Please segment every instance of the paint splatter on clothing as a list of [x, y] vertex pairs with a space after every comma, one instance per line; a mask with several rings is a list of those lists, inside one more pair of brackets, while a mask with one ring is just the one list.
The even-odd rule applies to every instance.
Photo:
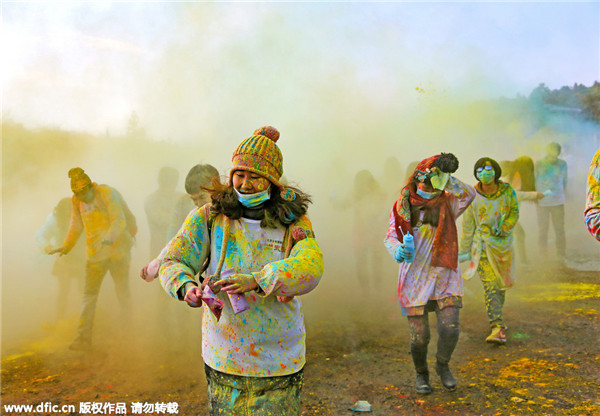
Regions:
[[[284, 226], [274, 229], [261, 228], [259, 220], [244, 219], [231, 221], [223, 268], [234, 273], [253, 274], [260, 290], [245, 293], [250, 309], [235, 315], [226, 294], [221, 292], [217, 295], [225, 304], [220, 321], [205, 307], [203, 318], [203, 356], [205, 363], [215, 370], [229, 374], [254, 377], [267, 377], [293, 374], [303, 368], [305, 361], [305, 331], [300, 301], [296, 298], [287, 303], [278, 302], [277, 296], [298, 296], [309, 292], [317, 286], [323, 271], [322, 253], [314, 237], [311, 222], [305, 215], [289, 227], [299, 227], [306, 230], [306, 237], [294, 245], [289, 256], [285, 259]], [[162, 286], [174, 297], [178, 299], [178, 291], [186, 282], [191, 282], [210, 254], [210, 263], [206, 274], [210, 276], [215, 273], [220, 259], [225, 217], [221, 214], [214, 219], [209, 237], [206, 208], [199, 208], [189, 215], [179, 232], [169, 244], [159, 274]]]
[[[463, 295], [463, 284], [460, 269], [455, 270], [445, 267], [435, 267], [431, 266], [433, 242], [437, 228], [429, 224], [418, 224], [413, 228], [415, 248], [415, 257], [413, 263], [400, 263], [398, 291], [399, 300], [404, 316], [423, 315], [425, 311], [425, 307], [430, 300], [436, 300], [441, 307], [454, 305], [460, 306], [460, 300]], [[450, 204], [454, 221], [465, 211], [474, 198], [476, 193], [473, 187], [451, 177], [445, 189], [451, 199]], [[393, 257], [397, 248], [401, 243], [402, 237], [396, 229], [393, 208], [389, 220], [389, 226], [384, 243], [388, 251]]]
[[545, 197], [538, 201], [539, 206], [550, 206], [563, 205], [565, 202], [565, 191], [567, 183], [567, 163], [561, 159], [552, 162], [546, 157], [535, 163], [535, 171], [536, 191], [544, 193], [550, 190], [550, 194], [546, 194]]
[[503, 318], [503, 308], [505, 300], [505, 290], [498, 287], [502, 287], [501, 282], [498, 281], [499, 278], [494, 271], [488, 259], [484, 253], [479, 262], [478, 269], [478, 273], [482, 282], [484, 290], [484, 300], [490, 324], [492, 326], [506, 327]]
[[301, 411], [301, 393], [304, 377], [304, 370], [286, 376], [268, 377], [246, 377], [227, 374], [217, 371], [205, 365], [205, 370], [208, 388], [209, 402], [209, 416], [221, 415], [242, 416], [299, 416]]
[[[498, 191], [493, 195], [484, 195], [481, 190], [480, 183], [476, 186], [477, 196], [465, 213], [462, 226], [463, 230], [460, 245], [460, 253], [471, 253], [471, 261], [468, 269], [465, 273], [466, 280], [472, 278], [476, 272], [483, 251], [485, 251], [492, 268], [499, 278], [496, 280], [500, 288], [507, 288], [513, 286], [515, 279], [515, 266], [513, 246], [513, 229], [518, 220], [519, 214], [519, 208], [516, 194], [513, 188], [504, 182], [499, 182]], [[498, 227], [498, 231], [493, 231]]]
[[[86, 240], [86, 250], [87, 260], [95, 262], [111, 259], [118, 259], [128, 254], [133, 244], [133, 239], [127, 228], [127, 222], [120, 194], [112, 188], [106, 185], [94, 185], [94, 199], [88, 203], [80, 201], [73, 195], [72, 200], [72, 213], [69, 228], [63, 244], [69, 251], [73, 248], [82, 232], [85, 230]], [[113, 244], [105, 244], [109, 241]]]
[[588, 178], [587, 194], [585, 214], [585, 222], [589, 231], [596, 239], [600, 241], [600, 150], [599, 148], [592, 160], [589, 171]]

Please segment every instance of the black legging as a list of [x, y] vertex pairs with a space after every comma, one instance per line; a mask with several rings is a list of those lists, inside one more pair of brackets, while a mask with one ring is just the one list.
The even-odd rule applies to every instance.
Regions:
[[[437, 320], [438, 342], [436, 355], [438, 363], [443, 364], [448, 364], [458, 341], [459, 335], [459, 308], [455, 306], [448, 306], [441, 310], [436, 310]], [[408, 320], [411, 337], [411, 353], [416, 370], [420, 373], [427, 372], [427, 350], [430, 339], [430, 331], [428, 315], [426, 311], [424, 315], [416, 316], [409, 316]]]

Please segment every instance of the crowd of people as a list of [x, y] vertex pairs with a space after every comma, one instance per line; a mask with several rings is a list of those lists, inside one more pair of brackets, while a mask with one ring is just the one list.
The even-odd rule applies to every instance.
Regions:
[[[196, 164], [185, 177], [185, 194], [177, 192], [178, 170], [166, 167], [159, 170], [158, 189], [145, 200], [145, 211], [150, 232], [149, 260], [139, 273], [146, 282], [161, 281], [161, 299], [170, 297], [194, 308], [203, 306], [202, 353], [208, 389], [210, 414], [299, 415], [305, 363], [305, 329], [299, 297], [315, 289], [323, 273], [323, 256], [307, 213], [312, 198], [299, 188], [288, 185], [283, 178], [283, 156], [277, 144], [281, 133], [267, 125], [243, 140], [232, 154], [232, 166], [225, 181], [211, 164]], [[464, 297], [463, 280], [478, 275], [483, 285], [484, 301], [491, 331], [484, 340], [495, 344], [506, 344], [508, 327], [502, 315], [506, 291], [515, 284], [516, 253], [523, 264], [528, 263], [524, 228], [518, 223], [521, 203], [535, 203], [538, 216], [538, 244], [542, 253], [547, 252], [549, 221], [553, 223], [557, 260], [564, 261], [566, 255], [565, 198], [567, 187], [567, 166], [558, 143], [549, 143], [545, 157], [535, 163], [527, 155], [512, 161], [497, 161], [489, 157], [480, 158], [473, 166], [473, 186], [454, 177], [460, 163], [453, 153], [441, 153], [410, 164], [404, 183], [395, 183], [396, 191], [385, 236], [373, 232], [360, 217], [370, 212], [369, 219], [387, 215], [376, 210], [387, 198], [371, 171], [358, 171], [348, 201], [331, 203], [354, 207], [353, 240], [357, 275], [361, 286], [378, 288], [381, 242], [399, 266], [397, 293], [402, 315], [408, 318], [410, 350], [416, 374], [415, 388], [418, 394], [432, 393], [427, 358], [430, 337], [429, 312], [436, 313], [438, 338], [435, 369], [445, 390], [454, 391], [458, 386], [449, 365], [459, 338], [459, 313]], [[71, 281], [83, 274], [83, 306], [77, 336], [70, 349], [90, 351], [98, 292], [108, 270], [113, 278], [125, 326], [131, 309], [129, 273], [132, 244], [137, 232], [137, 223], [122, 195], [113, 187], [94, 183], [81, 167], [68, 171], [73, 197], [61, 199], [35, 238], [40, 248], [49, 254], [58, 254], [52, 272], [59, 280], [58, 317], [63, 316]], [[600, 148], [592, 160], [589, 172], [585, 224], [592, 235], [600, 241]], [[389, 169], [400, 171], [398, 160], [389, 160]], [[85, 233], [85, 260], [78, 238]]]

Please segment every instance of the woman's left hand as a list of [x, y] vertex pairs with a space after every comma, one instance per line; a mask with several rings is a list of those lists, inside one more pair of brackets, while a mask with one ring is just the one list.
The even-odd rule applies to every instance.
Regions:
[[228, 277], [215, 282], [215, 286], [220, 286], [222, 290], [228, 293], [239, 293], [237, 294], [245, 293], [258, 288], [258, 285], [254, 278], [254, 276], [249, 274], [233, 274]]

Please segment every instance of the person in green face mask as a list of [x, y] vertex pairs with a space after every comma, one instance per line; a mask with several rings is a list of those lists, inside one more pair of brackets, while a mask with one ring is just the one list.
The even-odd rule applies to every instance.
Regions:
[[474, 175], [479, 182], [474, 186], [478, 194], [463, 216], [462, 235], [459, 250], [459, 260], [470, 260], [469, 266], [464, 275], [464, 279], [470, 279], [477, 271], [483, 284], [485, 303], [492, 333], [486, 338], [487, 343], [506, 344], [506, 327], [502, 311], [505, 299], [505, 290], [513, 286], [515, 279], [515, 266], [513, 244], [513, 231], [519, 216], [519, 208], [516, 193], [510, 185], [501, 181], [502, 170], [496, 161], [485, 156], [475, 163]]

